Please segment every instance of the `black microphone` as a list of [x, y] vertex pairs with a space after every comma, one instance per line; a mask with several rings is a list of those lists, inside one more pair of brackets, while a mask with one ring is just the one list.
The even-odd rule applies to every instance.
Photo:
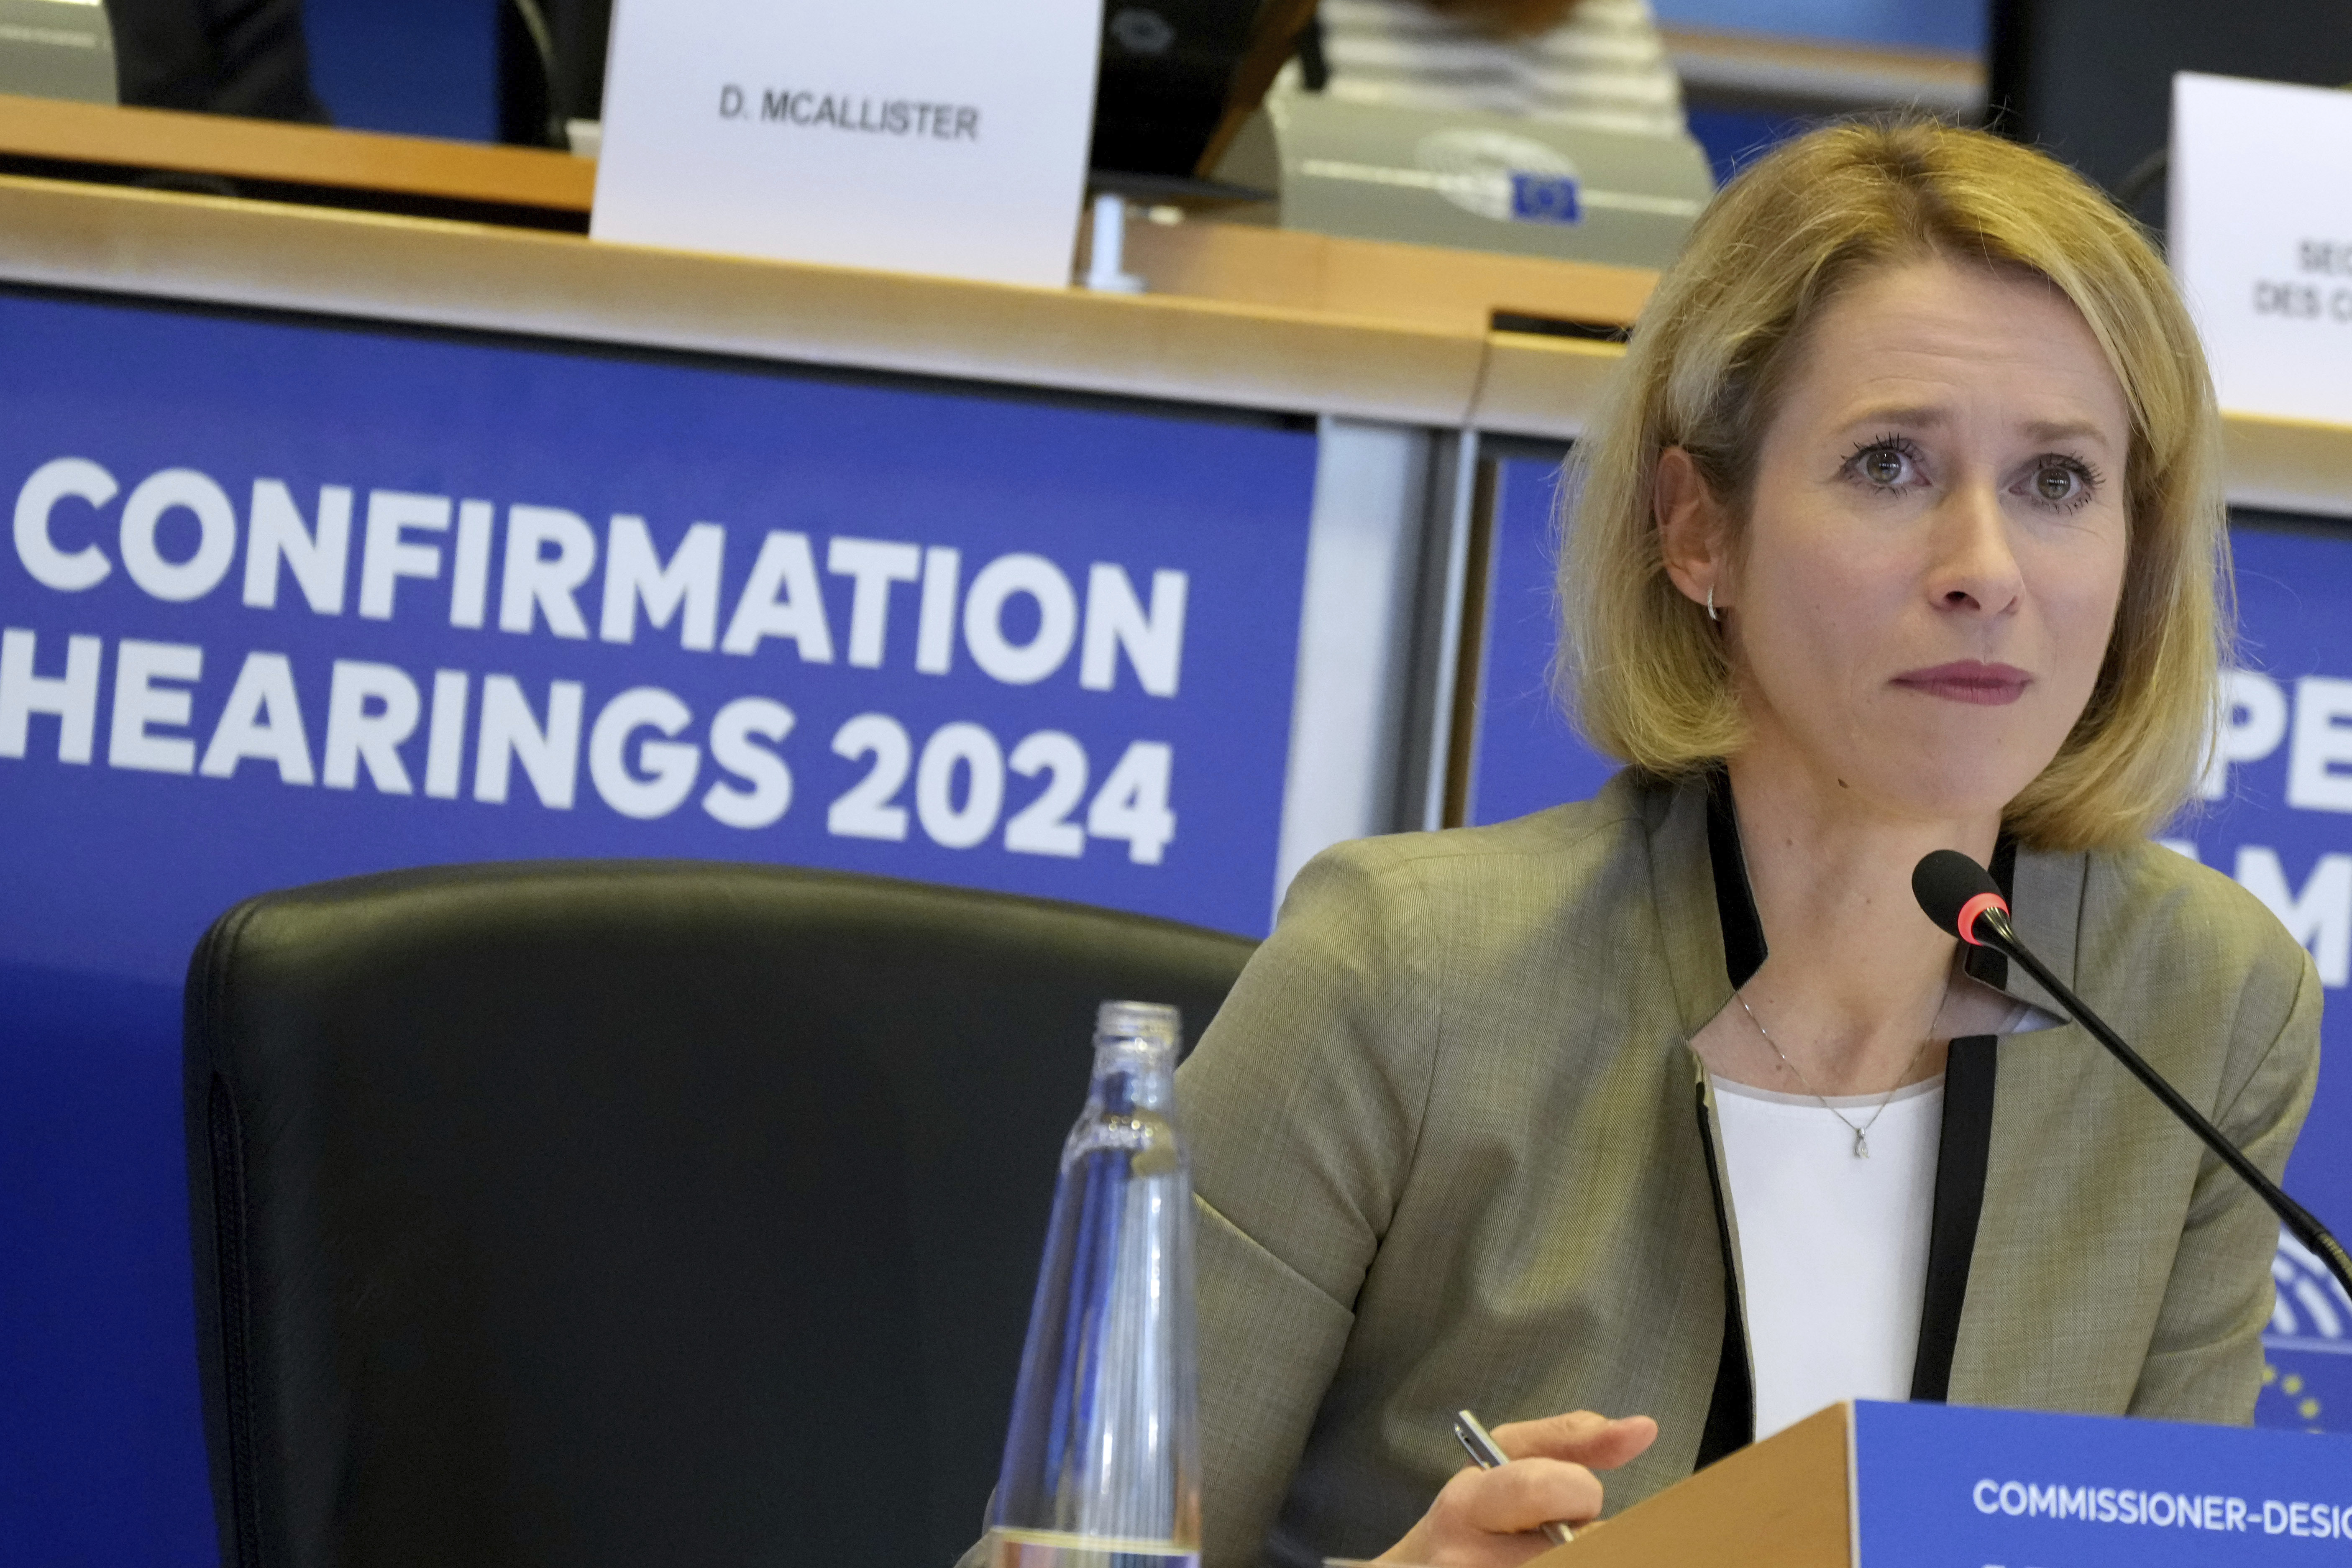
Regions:
[[1986, 869], [1958, 851], [1936, 850], [1919, 860], [1911, 878], [1915, 896], [1925, 912], [1939, 928], [1969, 943], [1991, 948], [2019, 963], [2082, 1026], [2108, 1050], [2268, 1205], [2289, 1232], [2325, 1261], [2347, 1293], [2352, 1293], [2352, 1258], [2327, 1228], [2277, 1185], [2143, 1058], [2068, 988], [2018, 938], [2010, 921], [2008, 904]]

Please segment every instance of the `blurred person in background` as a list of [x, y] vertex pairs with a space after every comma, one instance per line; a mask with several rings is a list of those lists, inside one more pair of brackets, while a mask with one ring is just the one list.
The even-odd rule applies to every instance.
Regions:
[[1319, 90], [1349, 101], [1427, 110], [1479, 112], [1560, 121], [1586, 130], [1675, 137], [1685, 130], [1680, 88], [1646, 0], [1322, 0], [1300, 64], [1286, 72], [1285, 86]]

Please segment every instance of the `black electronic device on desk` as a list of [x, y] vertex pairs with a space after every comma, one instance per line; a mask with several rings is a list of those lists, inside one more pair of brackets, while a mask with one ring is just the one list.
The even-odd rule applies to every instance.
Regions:
[[2352, 6], [2300, 0], [2241, 0], [2226, 5], [2205, 0], [1993, 0], [1988, 88], [1990, 125], [2005, 135], [2050, 151], [2116, 195], [2138, 217], [2160, 224], [2173, 75], [2182, 70], [2331, 87], [2352, 83]]
[[1090, 163], [1095, 185], [1132, 195], [1265, 195], [1260, 192], [1232, 193], [1210, 176], [1294, 49], [1314, 13], [1314, 0], [1108, 0], [1106, 16]]
[[1231, 184], [1278, 189], [1281, 226], [1325, 234], [1658, 269], [1671, 262], [1716, 188], [1705, 152], [1686, 132], [1666, 136], [1591, 129], [1562, 120], [1356, 102], [1320, 94], [1277, 89], [1245, 124], [1217, 174]]

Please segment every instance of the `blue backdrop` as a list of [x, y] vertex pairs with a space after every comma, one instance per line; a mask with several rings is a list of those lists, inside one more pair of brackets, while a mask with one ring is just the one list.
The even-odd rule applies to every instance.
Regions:
[[196, 1411], [178, 1095], [178, 979], [205, 924], [236, 900], [268, 888], [415, 863], [556, 856], [693, 857], [826, 866], [1101, 903], [1257, 934], [1269, 923], [1315, 457], [1305, 429], [871, 384], [748, 367], [0, 292], [0, 494], [13, 504], [12, 548], [0, 556], [0, 1560], [113, 1564], [207, 1562], [214, 1551]]
[[[2234, 701], [2222, 741], [2229, 765], [2208, 782], [2210, 799], [2174, 829], [2173, 846], [2231, 875], [2263, 900], [2315, 952], [2327, 993], [2322, 1058], [2332, 1063], [2352, 1049], [2352, 1006], [2343, 994], [2352, 971], [2352, 528], [2242, 513], [2232, 528], [2246, 668], [2232, 675]], [[1549, 460], [1513, 458], [1501, 465], [1468, 820], [1492, 823], [1594, 794], [1617, 765], [1586, 747], [1563, 717], [1548, 679], [1555, 644], [1554, 517], [1559, 466]], [[2303, 1250], [2284, 1239], [2274, 1269], [2280, 1302], [2269, 1338], [2269, 1383], [2257, 1413], [2263, 1424], [2352, 1432], [2352, 1302]], [[2315, 1104], [2287, 1173], [2289, 1188], [2339, 1235], [2352, 1234], [2352, 1085], [2325, 1066]]]

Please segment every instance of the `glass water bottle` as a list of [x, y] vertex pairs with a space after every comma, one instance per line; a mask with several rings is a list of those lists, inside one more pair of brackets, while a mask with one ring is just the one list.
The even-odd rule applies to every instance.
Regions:
[[1172, 1006], [1109, 1001], [1099, 1009], [1087, 1102], [1066, 1142], [990, 1523], [990, 1568], [1195, 1568], [1200, 1548], [1192, 1199], [1189, 1158], [1176, 1125], [1173, 1078], [1181, 1019]]

